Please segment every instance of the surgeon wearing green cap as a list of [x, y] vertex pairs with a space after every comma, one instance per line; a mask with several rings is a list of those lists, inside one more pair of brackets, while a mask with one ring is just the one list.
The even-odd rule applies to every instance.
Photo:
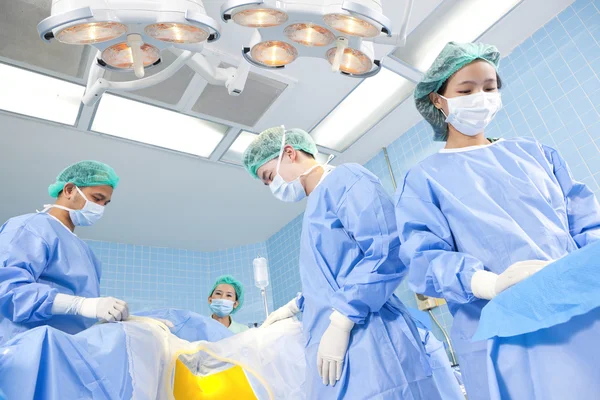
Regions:
[[[432, 125], [435, 140], [445, 141], [446, 147], [409, 170], [396, 193], [396, 217], [402, 244], [400, 251], [402, 261], [409, 266], [409, 286], [417, 293], [446, 299], [453, 317], [452, 338], [470, 400], [486, 400], [490, 398], [488, 383], [486, 341], [472, 342], [484, 306], [498, 294], [539, 271], [551, 262], [600, 239], [600, 207], [592, 191], [584, 184], [574, 179], [566, 163], [557, 151], [531, 138], [486, 139], [485, 129], [501, 108], [501, 82], [497, 72], [500, 56], [495, 46], [478, 43], [449, 43], [444, 48], [415, 90], [414, 95], [417, 108], [427, 122]], [[514, 388], [528, 386], [522, 382], [513, 383], [516, 375], [542, 386], [535, 377], [511, 371], [512, 365], [503, 365], [496, 372], [502, 382], [497, 387], [507, 386], [511, 374]], [[515, 344], [513, 359], [528, 359], [526, 348]], [[553, 357], [561, 352], [557, 343], [554, 352], [546, 356], [553, 359], [553, 365], [569, 365]], [[501, 398], [531, 398], [524, 393], [502, 394]]]
[[250, 174], [267, 185], [276, 199], [286, 202], [297, 202], [307, 198], [300, 241], [299, 268], [303, 293], [269, 315], [262, 327], [268, 327], [301, 312], [306, 354], [306, 398], [311, 399], [345, 399], [454, 400], [458, 397], [443, 397], [432, 376], [431, 367], [414, 321], [403, 304], [393, 293], [406, 275], [407, 270], [399, 258], [399, 240], [395, 224], [393, 203], [376, 176], [359, 164], [344, 164], [336, 167], [320, 164], [315, 158], [317, 147], [311, 136], [303, 130], [278, 127], [262, 132], [244, 152], [243, 162]]
[[59, 174], [55, 182], [48, 189], [50, 196], [56, 198], [55, 203], [45, 206], [43, 211], [11, 218], [0, 229], [0, 345], [9, 340], [19, 333], [43, 325], [47, 325], [71, 334], [80, 332], [99, 320], [108, 322], [126, 320], [129, 314], [127, 303], [110, 297], [100, 297], [101, 264], [85, 242], [75, 235], [75, 227], [92, 225], [102, 217], [105, 207], [111, 202], [113, 191], [117, 186], [119, 178], [110, 166], [96, 161], [82, 161], [68, 167]]
[[236, 322], [230, 316], [240, 310], [244, 300], [244, 292], [243, 285], [233, 277], [225, 274], [217, 279], [213, 286], [208, 299], [209, 307], [212, 312], [212, 318], [225, 326], [231, 331], [237, 334], [250, 329], [246, 326]]

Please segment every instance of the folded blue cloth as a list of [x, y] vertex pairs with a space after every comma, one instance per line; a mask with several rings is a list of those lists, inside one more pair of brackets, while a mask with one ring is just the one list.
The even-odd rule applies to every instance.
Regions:
[[556, 261], [531, 277], [508, 289], [497, 296], [484, 307], [477, 331], [472, 340], [475, 341], [488, 339], [494, 337], [510, 337], [533, 332], [569, 321], [573, 317], [585, 314], [600, 306], [600, 242], [595, 242]]

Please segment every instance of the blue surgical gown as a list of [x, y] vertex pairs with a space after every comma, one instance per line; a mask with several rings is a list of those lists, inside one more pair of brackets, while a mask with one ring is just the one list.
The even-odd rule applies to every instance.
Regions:
[[471, 338], [476, 331], [481, 312], [487, 301], [473, 297], [470, 281], [475, 271], [485, 270], [500, 274], [515, 262], [527, 260], [555, 260], [577, 249], [600, 239], [600, 207], [592, 192], [582, 183], [575, 181], [565, 162], [557, 151], [532, 139], [519, 138], [499, 141], [489, 145], [472, 147], [434, 154], [410, 170], [398, 190], [396, 202], [396, 216], [402, 244], [400, 251], [402, 261], [409, 267], [409, 286], [418, 293], [445, 298], [454, 317], [451, 334], [463, 375], [464, 381], [470, 400], [489, 400], [486, 365], [486, 341], [472, 342]]
[[100, 263], [86, 243], [76, 236], [56, 219], [45, 213], [38, 213], [20, 216], [8, 220], [0, 229], [0, 345], [21, 332], [43, 325], [48, 325], [68, 333], [75, 334], [92, 325], [96, 321], [78, 316], [54, 316], [50, 313], [57, 293], [93, 298], [100, 296], [99, 285], [101, 270]]
[[[303, 221], [300, 256], [300, 270], [303, 294], [297, 301], [303, 312], [302, 320], [305, 339], [307, 370], [307, 399], [344, 399], [434, 400], [442, 398], [436, 387], [418, 330], [407, 309], [393, 293], [406, 274], [406, 269], [398, 257], [399, 240], [395, 224], [393, 204], [376, 177], [361, 166], [353, 164], [347, 164], [332, 170], [309, 196]], [[341, 379], [334, 387], [324, 385], [317, 371], [317, 354], [321, 337], [329, 325], [332, 309], [337, 310], [356, 324], [352, 330]]]

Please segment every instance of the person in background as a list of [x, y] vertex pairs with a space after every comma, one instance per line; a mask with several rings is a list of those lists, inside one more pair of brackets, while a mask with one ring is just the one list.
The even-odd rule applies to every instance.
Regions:
[[242, 306], [244, 299], [244, 290], [242, 284], [231, 276], [225, 275], [218, 278], [213, 286], [208, 299], [209, 307], [213, 313], [212, 318], [222, 324], [235, 334], [240, 333], [250, 329], [246, 326], [236, 322], [230, 316], [237, 312]]
[[406, 274], [406, 268], [399, 259], [398, 250], [400, 244], [395, 225], [393, 203], [376, 177], [358, 164], [345, 164], [336, 168], [318, 163], [314, 157], [317, 153], [316, 144], [308, 133], [299, 129], [286, 130], [281, 127], [264, 131], [252, 142], [243, 155], [243, 163], [250, 174], [269, 187], [275, 198], [285, 202], [297, 202], [309, 196], [303, 221], [300, 249], [300, 270], [303, 294], [269, 315], [263, 326], [268, 326], [303, 311], [302, 325], [305, 339], [307, 399], [347, 399], [434, 400], [442, 398], [432, 376], [432, 371], [416, 326], [407, 309], [393, 293]]
[[0, 344], [5, 343], [19, 333], [45, 324], [71, 334], [77, 333], [92, 325], [96, 320], [111, 321], [120, 321], [128, 318], [128, 307], [125, 302], [109, 297], [100, 297], [101, 264], [86, 243], [75, 235], [75, 227], [92, 225], [102, 217], [106, 205], [111, 202], [113, 191], [117, 186], [119, 179], [114, 170], [106, 164], [94, 161], [82, 161], [66, 168], [48, 189], [50, 196], [56, 198], [55, 204], [45, 206], [44, 211], [11, 218], [0, 229]]
[[[443, 49], [414, 91], [417, 109], [432, 126], [437, 140], [446, 142], [446, 147], [409, 170], [397, 192], [396, 217], [402, 243], [400, 253], [402, 260], [409, 268], [409, 285], [415, 292], [429, 296], [445, 298], [454, 317], [451, 334], [469, 399], [486, 400], [490, 398], [486, 362], [487, 358], [486, 341], [472, 342], [484, 306], [499, 293], [537, 272], [551, 262], [600, 239], [600, 207], [590, 188], [574, 179], [566, 163], [557, 151], [530, 138], [486, 139], [485, 129], [502, 106], [500, 93], [501, 81], [497, 73], [500, 55], [494, 46], [478, 43], [450, 43]], [[530, 376], [510, 376], [510, 384], [515, 387], [542, 386], [544, 377], [532, 370]], [[562, 366], [560, 344], [554, 343], [556, 347], [553, 365]], [[514, 345], [514, 359], [518, 359], [527, 349]]]

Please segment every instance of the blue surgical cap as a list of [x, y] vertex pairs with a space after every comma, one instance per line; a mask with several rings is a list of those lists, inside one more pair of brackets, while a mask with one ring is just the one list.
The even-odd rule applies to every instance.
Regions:
[[430, 123], [434, 131], [434, 140], [439, 141], [447, 141], [448, 129], [445, 116], [433, 104], [429, 98], [430, 93], [437, 92], [448, 79], [455, 73], [472, 62], [479, 59], [487, 61], [497, 69], [499, 64], [500, 56], [498, 49], [494, 46], [481, 43], [464, 43], [448, 42], [440, 53], [422, 79], [417, 85], [414, 92], [415, 103], [417, 109], [426, 121]]

